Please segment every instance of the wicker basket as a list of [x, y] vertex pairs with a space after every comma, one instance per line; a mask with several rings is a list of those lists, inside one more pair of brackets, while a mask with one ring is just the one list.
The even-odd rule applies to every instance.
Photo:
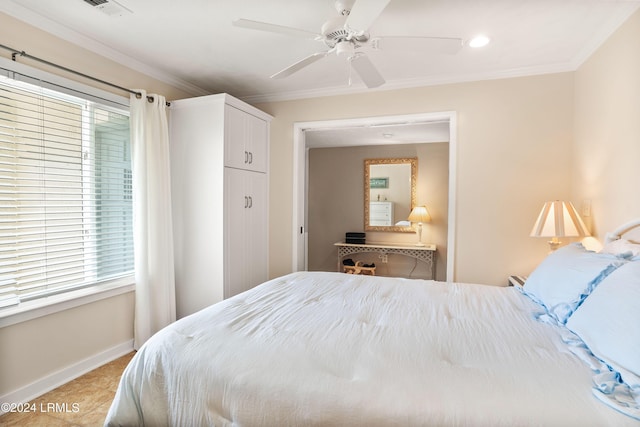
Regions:
[[343, 264], [344, 272], [348, 274], [353, 274], [368, 275], [375, 276], [376, 266], [370, 267], [365, 267], [363, 261], [357, 261], [354, 266], [344, 265]]

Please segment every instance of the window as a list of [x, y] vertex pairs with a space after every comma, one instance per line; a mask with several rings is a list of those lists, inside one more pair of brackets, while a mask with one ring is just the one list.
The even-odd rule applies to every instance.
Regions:
[[93, 100], [76, 97], [38, 85], [18, 81], [0, 76], [0, 308], [101, 283], [133, 273], [132, 184], [129, 139], [129, 112]]

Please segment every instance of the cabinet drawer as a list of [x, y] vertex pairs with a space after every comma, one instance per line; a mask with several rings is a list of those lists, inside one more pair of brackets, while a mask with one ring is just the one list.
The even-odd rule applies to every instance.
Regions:
[[370, 202], [370, 208], [369, 215], [370, 225], [375, 226], [392, 226], [394, 217], [393, 206], [393, 202], [387, 202]]

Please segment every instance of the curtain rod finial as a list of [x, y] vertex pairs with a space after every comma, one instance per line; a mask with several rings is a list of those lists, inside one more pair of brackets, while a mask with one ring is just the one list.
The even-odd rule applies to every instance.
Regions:
[[12, 61], [16, 62], [16, 57], [17, 55], [24, 56], [26, 55], [26, 52], [24, 51], [18, 52], [16, 51], [12, 53], [11, 58], [12, 56]]

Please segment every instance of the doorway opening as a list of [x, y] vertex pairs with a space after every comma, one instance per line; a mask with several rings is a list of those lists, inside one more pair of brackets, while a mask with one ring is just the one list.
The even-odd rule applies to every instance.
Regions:
[[[409, 127], [418, 128], [422, 124], [427, 125], [431, 124], [448, 125], [449, 161], [447, 231], [447, 246], [446, 281], [455, 281], [455, 255], [456, 181], [457, 141], [455, 112], [439, 112], [404, 115], [371, 117], [294, 123], [293, 208], [292, 271], [306, 270], [308, 266], [308, 184], [309, 148], [325, 146], [323, 142], [314, 142], [309, 138], [310, 132], [317, 131], [353, 132], [358, 129], [365, 131], [374, 128], [398, 127]], [[356, 138], [350, 137], [348, 142], [343, 143], [350, 146], [367, 145], [372, 145], [372, 138]], [[401, 141], [381, 141], [380, 144], [407, 144], [406, 140]], [[340, 146], [339, 138], [331, 138], [333, 146]]]

